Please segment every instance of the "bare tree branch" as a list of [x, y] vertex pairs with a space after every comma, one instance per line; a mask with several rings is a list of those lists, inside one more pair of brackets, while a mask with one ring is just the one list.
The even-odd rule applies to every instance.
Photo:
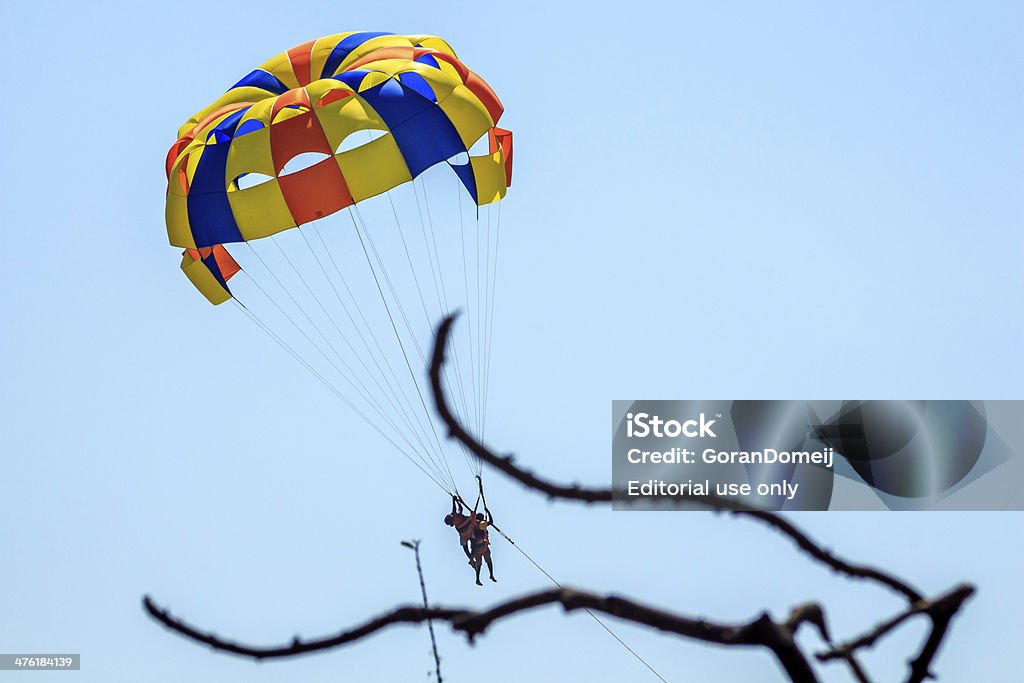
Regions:
[[[568, 486], [547, 481], [514, 464], [512, 456], [499, 456], [479, 441], [465, 429], [448, 405], [441, 379], [441, 375], [446, 358], [446, 347], [456, 315], [450, 315], [439, 324], [436, 334], [430, 371], [432, 391], [435, 407], [448, 429], [450, 438], [456, 439], [483, 461], [491, 465], [527, 487], [547, 494], [549, 498], [580, 501], [587, 503], [601, 502], [606, 503], [625, 493], [607, 489], [584, 488], [577, 485]], [[791, 538], [799, 548], [816, 560], [847, 576], [875, 581], [906, 596], [911, 602], [921, 599], [920, 593], [901, 580], [871, 567], [852, 564], [834, 556], [831, 552], [820, 547], [791, 523], [774, 513], [751, 509], [728, 499], [699, 496], [680, 496], [677, 498], [704, 504], [713, 509], [726, 509], [762, 522]]]
[[889, 574], [865, 565], [854, 565], [834, 555], [830, 550], [824, 549], [782, 516], [764, 511], [737, 511], [732, 514], [751, 517], [774, 528], [794, 540], [798, 547], [815, 559], [831, 568], [836, 572], [844, 574], [850, 577], [871, 580], [881, 584], [901, 594], [912, 603], [922, 599], [922, 595], [905, 582]]
[[802, 623], [808, 623], [816, 627], [819, 634], [826, 643], [832, 643], [826, 623], [823, 608], [818, 603], [810, 603], [793, 608], [791, 614], [785, 623], [791, 633], [795, 634]]
[[928, 670], [952, 618], [962, 605], [976, 591], [972, 585], [962, 584], [932, 600], [921, 599], [911, 604], [908, 608], [882, 623], [864, 635], [815, 656], [818, 660], [824, 662], [836, 659], [849, 659], [857, 650], [870, 648], [880, 639], [914, 616], [923, 614], [928, 615], [932, 622], [932, 628], [919, 656], [911, 664], [911, 673], [908, 683], [919, 683], [930, 676]]
[[193, 641], [207, 645], [216, 650], [260, 660], [291, 657], [332, 648], [355, 641], [395, 624], [417, 624], [429, 619], [450, 620], [460, 615], [466, 614], [466, 610], [454, 610], [439, 608], [424, 609], [419, 607], [403, 606], [354, 628], [340, 632], [332, 636], [304, 642], [297, 636], [287, 645], [260, 647], [246, 645], [222, 639], [214, 633], [203, 631], [170, 614], [168, 609], [159, 608], [148, 595], [143, 598], [143, 607], [151, 616], [171, 630]]
[[304, 641], [297, 638], [287, 645], [256, 647], [225, 640], [212, 633], [203, 631], [170, 614], [168, 610], [160, 608], [146, 595], [143, 606], [150, 615], [178, 634], [217, 650], [260, 660], [295, 656], [329, 649], [364, 638], [396, 624], [418, 623], [431, 620], [448, 621], [455, 631], [465, 634], [471, 643], [494, 623], [513, 615], [551, 604], [560, 604], [567, 611], [586, 609], [599, 612], [695, 640], [726, 646], [759, 646], [768, 649], [793, 681], [799, 683], [814, 683], [817, 679], [808, 661], [795, 644], [791, 627], [789, 623], [776, 624], [766, 612], [747, 623], [737, 625], [717, 624], [705, 620], [678, 615], [614, 595], [598, 595], [567, 588], [560, 588], [535, 593], [510, 600], [483, 611], [434, 607], [430, 608], [403, 606], [354, 628], [327, 637]]
[[972, 585], [962, 584], [945, 596], [933, 602], [931, 606], [926, 610], [932, 622], [932, 628], [930, 634], [917, 658], [911, 662], [911, 671], [907, 683], [920, 683], [929, 678], [934, 678], [929, 669], [932, 661], [936, 655], [944, 639], [952, 620], [962, 605], [976, 590]]
[[858, 683], [870, 683], [870, 682], [866, 674], [852, 653], [844, 657]]

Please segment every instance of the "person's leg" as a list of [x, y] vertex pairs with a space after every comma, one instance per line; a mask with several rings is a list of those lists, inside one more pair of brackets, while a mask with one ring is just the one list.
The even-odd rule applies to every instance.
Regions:
[[473, 565], [475, 571], [475, 575], [476, 585], [481, 586], [483, 585], [480, 579], [480, 573], [482, 566], [483, 562], [479, 555], [475, 555], [470, 561], [471, 565]]
[[490, 580], [493, 582], [497, 581], [494, 576], [492, 560], [491, 555], [489, 548], [487, 548], [484, 553], [483, 557], [486, 562], [488, 568]]

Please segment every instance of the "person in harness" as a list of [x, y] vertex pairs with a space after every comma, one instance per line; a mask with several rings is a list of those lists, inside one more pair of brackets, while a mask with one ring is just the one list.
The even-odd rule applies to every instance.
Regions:
[[481, 515], [472, 526], [470, 564], [474, 567], [476, 578], [476, 585], [483, 585], [480, 580], [480, 572], [485, 561], [489, 572], [489, 577], [492, 582], [498, 582], [494, 575], [491, 553], [489, 545], [489, 528], [493, 523], [493, 515], [486, 509], [486, 520]]
[[484, 519], [478, 515], [475, 507], [469, 514], [465, 514], [461, 499], [456, 495], [452, 495], [452, 512], [445, 516], [444, 521], [446, 525], [454, 527], [459, 535], [459, 542], [471, 566], [475, 566], [471, 549], [471, 541], [476, 525]]

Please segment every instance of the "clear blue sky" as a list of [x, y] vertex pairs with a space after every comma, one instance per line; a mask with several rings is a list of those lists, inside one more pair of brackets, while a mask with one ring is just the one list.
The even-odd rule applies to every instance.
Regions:
[[[442, 517], [447, 500], [318, 384], [232, 310], [213, 309], [187, 285], [163, 228], [164, 156], [181, 122], [266, 58], [316, 36], [357, 29], [442, 35], [501, 94], [516, 141], [516, 181], [504, 209], [488, 437], [553, 477], [602, 485], [609, 480], [610, 401], [617, 398], [1022, 398], [1024, 330], [1021, 313], [1024, 200], [1024, 15], [1018, 3], [861, 3], [855, 8], [807, 2], [766, 9], [761, 3], [688, 4], [268, 3], [20, 3], [6, 9], [0, 49], [8, 74], [0, 175], [6, 244], [0, 256], [4, 312], [0, 396], [5, 444], [0, 519], [0, 651], [82, 652], [80, 674], [33, 674], [33, 681], [417, 681], [431, 668], [426, 631], [400, 627], [342, 651], [261, 666], [189, 645], [152, 624], [138, 606], [144, 592], [193, 621], [247, 642], [275, 643], [329, 632], [419, 597], [412, 559], [399, 540], [420, 537], [431, 598], [446, 605], [481, 606], [546, 585], [543, 578], [507, 545], [494, 546], [500, 583], [476, 589]], [[492, 476], [489, 497], [505, 528], [554, 575], [582, 588], [618, 592], [688, 614], [743, 621], [767, 606], [779, 617], [800, 601], [823, 600], [836, 634], [858, 633], [901, 607], [889, 594], [835, 577], [795, 554], [787, 542], [745, 522], [698, 513], [616, 513], [548, 502]], [[1019, 681], [1017, 652], [1005, 646], [1024, 639], [1020, 514], [834, 514], [799, 515], [797, 522], [850, 558], [890, 567], [932, 593], [967, 579], [981, 588], [956, 624], [936, 667], [945, 680]], [[442, 626], [440, 641], [447, 680], [655, 680], [585, 617], [551, 609], [498, 625], [472, 649]], [[670, 681], [781, 680], [765, 653], [713, 649], [619, 625], [618, 631]], [[919, 624], [865, 658], [881, 680], [891, 680], [922, 631]], [[837, 667], [826, 680], [849, 680]]]

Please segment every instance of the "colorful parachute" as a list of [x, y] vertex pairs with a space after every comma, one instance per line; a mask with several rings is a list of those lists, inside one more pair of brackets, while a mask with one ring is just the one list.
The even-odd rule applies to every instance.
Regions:
[[[489, 357], [497, 234], [492, 235], [492, 213], [486, 213], [486, 247], [480, 211], [504, 197], [511, 181], [512, 135], [496, 125], [504, 110], [493, 90], [458, 59], [448, 43], [434, 36], [357, 32], [337, 34], [304, 43], [264, 63], [183, 124], [167, 156], [166, 226], [171, 244], [184, 249], [181, 267], [191, 283], [215, 305], [232, 300], [263, 329], [393, 443], [428, 463], [431, 476], [449, 490], [455, 487], [446, 464], [436, 462], [441, 447], [426, 411], [425, 388], [413, 367], [419, 365], [411, 349], [424, 346], [424, 328], [408, 321], [416, 299], [400, 293], [402, 277], [393, 271], [408, 261], [410, 292], [417, 292], [428, 320], [462, 305], [470, 308], [470, 366], [456, 367], [457, 392], [467, 418], [482, 430]], [[347, 209], [374, 284], [368, 291], [382, 303], [391, 327], [363, 312], [367, 306], [348, 284], [356, 267], [338, 263], [357, 249], [351, 243], [332, 252], [323, 233], [350, 228], [318, 225], [322, 219]], [[390, 227], [365, 221], [359, 207], [402, 186], [411, 186], [420, 220], [415, 230], [403, 224], [401, 202], [410, 196], [388, 197], [404, 253], [382, 254]], [[251, 269], [238, 259], [235, 245], [251, 248], [259, 268], [266, 266], [271, 280], [254, 281], [253, 297], [266, 295], [269, 314], [258, 314], [250, 300], [242, 301], [228, 280]], [[295, 227], [315, 260], [300, 266], [300, 255], [283, 252], [287, 266], [276, 272], [256, 245]], [[421, 176], [442, 164], [459, 185], [458, 219], [440, 216], [435, 192]], [[412, 378], [412, 388], [392, 353], [379, 339], [392, 334]], [[461, 197], [468, 196], [477, 225], [467, 235], [477, 254], [468, 247]], [[445, 248], [455, 254], [461, 241], [462, 271], [456, 275], [441, 256]], [[424, 292], [428, 283], [436, 290], [438, 308], [429, 311]], [[465, 282], [459, 296], [448, 294], [460, 275]], [[328, 312], [331, 289], [341, 306]], [[335, 371], [351, 388], [340, 391]], [[293, 269], [299, 278], [289, 283], [284, 276]], [[296, 295], [307, 291], [313, 296], [303, 303]], [[423, 247], [417, 256], [416, 248], [422, 227]], [[320, 290], [311, 284], [316, 277], [324, 281]], [[282, 327], [268, 321], [275, 314]]]

